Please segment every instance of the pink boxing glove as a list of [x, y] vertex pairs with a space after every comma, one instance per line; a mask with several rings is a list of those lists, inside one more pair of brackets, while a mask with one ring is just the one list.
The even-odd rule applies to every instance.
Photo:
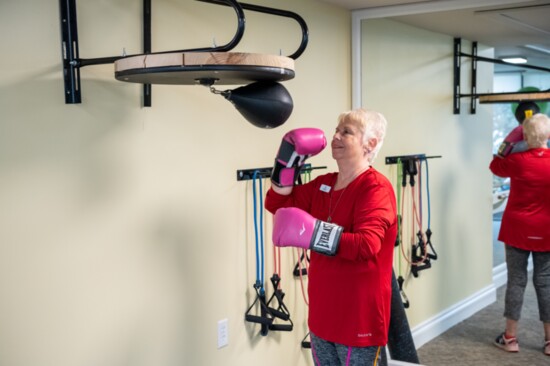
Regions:
[[284, 187], [293, 186], [300, 173], [300, 169], [306, 159], [319, 153], [326, 147], [327, 143], [325, 136], [322, 130], [315, 128], [299, 128], [288, 132], [284, 136], [277, 154], [271, 176], [272, 183], [280, 187]]
[[290, 246], [300, 248], [313, 250], [319, 253], [331, 256], [336, 255], [343, 230], [341, 226], [315, 219], [308, 213], [298, 208], [292, 207], [287, 208], [281, 208], [276, 211], [274, 219], [272, 239], [275, 246], [282, 247]]
[[[527, 149], [526, 143], [524, 143], [523, 132], [523, 126], [519, 125], [510, 132], [505, 138], [501, 145], [499, 146], [498, 153], [499, 156], [504, 157], [508, 156], [510, 153], [515, 152], [523, 151]], [[520, 145], [525, 145], [523, 150], [518, 149], [514, 149], [514, 147], [519, 144]]]

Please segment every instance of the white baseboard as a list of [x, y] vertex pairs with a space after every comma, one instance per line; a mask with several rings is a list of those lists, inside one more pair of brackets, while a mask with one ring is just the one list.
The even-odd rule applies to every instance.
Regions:
[[[459, 302], [442, 312], [418, 325], [411, 330], [416, 348], [419, 348], [426, 343], [440, 335], [455, 325], [473, 315], [480, 310], [496, 301], [496, 289], [501, 286], [506, 284], [507, 280], [507, 271], [506, 262], [493, 268], [493, 284], [482, 289], [471, 296]], [[528, 264], [528, 269], [530, 272], [533, 268], [532, 258], [530, 256]]]
[[412, 335], [417, 349], [423, 345], [446, 331], [455, 325], [471, 316], [480, 310], [496, 301], [496, 288], [493, 284], [486, 287], [469, 297], [459, 302], [442, 312], [420, 324], [412, 329]]

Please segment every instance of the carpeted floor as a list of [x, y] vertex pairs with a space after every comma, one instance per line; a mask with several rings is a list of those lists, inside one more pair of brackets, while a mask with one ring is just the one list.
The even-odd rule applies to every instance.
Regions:
[[418, 349], [418, 356], [421, 364], [428, 366], [468, 366], [473, 365], [494, 366], [550, 366], [550, 356], [543, 355], [542, 348], [544, 341], [544, 334], [542, 324], [539, 320], [538, 309], [535, 292], [532, 284], [531, 275], [525, 294], [521, 320], [519, 324], [518, 339], [520, 347], [520, 352], [515, 354], [505, 352], [493, 346], [493, 341], [499, 333], [503, 331], [505, 320], [503, 316], [505, 286], [500, 287], [497, 291], [497, 301], [464, 321], [458, 324], [441, 335]]

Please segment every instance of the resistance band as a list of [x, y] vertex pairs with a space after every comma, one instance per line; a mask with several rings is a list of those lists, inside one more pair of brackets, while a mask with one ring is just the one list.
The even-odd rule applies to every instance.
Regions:
[[[309, 263], [310, 259], [308, 255], [307, 250], [301, 250], [297, 248], [298, 258], [299, 258], [294, 268], [293, 273], [294, 277], [299, 277], [301, 282], [302, 290], [306, 304], [308, 304], [308, 302], [304, 292], [303, 276], [306, 275], [309, 267]], [[298, 177], [298, 184], [302, 184], [302, 173], [305, 177], [305, 183], [311, 181], [311, 169], [304, 169]], [[305, 265], [303, 264], [305, 260]]]
[[[281, 279], [277, 273], [274, 273], [271, 278], [271, 282], [274, 288], [274, 292], [266, 304], [271, 315], [281, 320], [288, 322], [290, 324], [277, 324], [273, 323], [269, 324], [269, 329], [275, 331], [293, 331], [293, 323], [290, 317], [289, 311], [283, 301], [285, 294], [280, 287], [280, 283]], [[270, 306], [270, 305], [275, 299], [277, 303], [277, 307]]]
[[[424, 265], [428, 254], [422, 255], [422, 249], [425, 245], [421, 231], [416, 232], [416, 223], [421, 229], [421, 212], [419, 213], [417, 209], [417, 199], [420, 203], [422, 200], [420, 188], [415, 190], [416, 184], [414, 177], [418, 174], [420, 176], [417, 166], [418, 162], [413, 159], [408, 159], [402, 162], [402, 185], [403, 189], [402, 194], [402, 215], [404, 211], [405, 194], [407, 185], [407, 176], [409, 176], [409, 180], [411, 204], [410, 203], [411, 213], [411, 218], [410, 222], [411, 226], [410, 233], [411, 251], [411, 255], [410, 259], [406, 254], [404, 245], [402, 245], [401, 250], [404, 259], [409, 263], [412, 274], [417, 277], [418, 268]], [[415, 244], [415, 233], [418, 240], [418, 244]]]
[[432, 253], [428, 255], [430, 259], [437, 260], [438, 257], [436, 252], [431, 242], [432, 231], [431, 230], [431, 207], [430, 200], [429, 179], [429, 175], [428, 162], [429, 161], [425, 160], [426, 174], [426, 189], [427, 201], [428, 209], [427, 207], [428, 215], [428, 221], [426, 233], [427, 243], [431, 249]]
[[[262, 325], [261, 335], [267, 335], [268, 330], [279, 331], [292, 331], [293, 325], [288, 309], [283, 301], [285, 295], [280, 286], [280, 248], [274, 248], [274, 273], [270, 280], [274, 289], [272, 296], [266, 301], [266, 294], [264, 286], [264, 276], [265, 272], [264, 263], [264, 242], [263, 219], [263, 200], [262, 179], [258, 177], [260, 173], [257, 169], [253, 174], [253, 207], [256, 260], [256, 280], [253, 286], [256, 293], [256, 297], [254, 301], [247, 310], [245, 314], [245, 320], [254, 323], [258, 323]], [[254, 315], [250, 314], [257, 302], [260, 307], [260, 315]], [[289, 323], [290, 324], [274, 324], [275, 317]], [[259, 206], [258, 200], [257, 196], [259, 196]]]
[[[418, 277], [419, 272], [426, 269], [431, 268], [431, 260], [437, 260], [437, 254], [434, 249], [431, 240], [432, 232], [430, 227], [431, 223], [431, 207], [429, 185], [429, 173], [427, 159], [412, 159], [397, 159], [397, 198], [398, 220], [398, 230], [396, 246], [401, 245], [401, 249], [398, 253], [398, 276], [397, 280], [403, 303], [406, 308], [410, 305], [408, 299], [403, 290], [404, 279], [401, 266], [403, 259], [407, 262], [410, 267], [410, 272], [414, 277]], [[403, 242], [405, 221], [405, 205], [407, 196], [409, 197], [410, 217], [408, 221], [410, 224], [410, 234], [409, 238], [411, 247], [409, 256], [405, 251], [405, 246]], [[425, 178], [427, 209], [427, 230], [423, 234], [423, 214], [424, 210], [423, 206], [422, 185], [422, 161], [425, 161], [426, 167]], [[408, 185], [410, 194], [406, 195]]]
[[426, 269], [431, 268], [431, 260], [436, 260], [437, 256], [431, 242], [431, 237], [432, 233], [430, 229], [431, 213], [429, 195], [429, 185], [428, 164], [426, 160], [426, 188], [428, 207], [428, 227], [424, 235], [422, 232], [422, 205], [421, 182], [422, 177], [421, 170], [422, 162], [421, 160], [417, 162], [418, 166], [419, 184], [417, 188], [417, 194], [419, 202], [419, 210], [414, 212], [419, 229], [417, 233], [418, 243], [413, 245], [412, 256], [413, 254], [412, 260], [418, 263], [411, 268], [413, 276], [418, 277], [419, 272]]
[[280, 320], [288, 322], [288, 324], [277, 324], [273, 323], [269, 325], [269, 330], [280, 331], [293, 331], [293, 323], [290, 317], [290, 313], [283, 301], [285, 294], [281, 287], [281, 279], [280, 275], [281, 271], [281, 248], [273, 245], [273, 265], [274, 273], [270, 280], [273, 286], [273, 293], [267, 302], [267, 306], [271, 314]]
[[[257, 178], [260, 173], [257, 169], [253, 174], [253, 207], [254, 223], [255, 241], [256, 263], [256, 280], [253, 286], [256, 293], [256, 296], [254, 301], [247, 310], [245, 314], [245, 320], [249, 322], [261, 324], [262, 326], [261, 335], [267, 335], [268, 328], [273, 322], [273, 316], [266, 303], [266, 298], [264, 286], [264, 256], [263, 233], [263, 198], [261, 179]], [[255, 315], [249, 314], [257, 302], [260, 306], [260, 315]], [[259, 200], [260, 202], [258, 210], [257, 200], [257, 193], [256, 182], [258, 179], [259, 185]], [[258, 212], [259, 210], [259, 219], [258, 218]]]
[[[412, 244], [411, 257], [412, 264], [411, 271], [416, 278], [418, 275], [418, 271], [429, 268], [430, 264], [427, 260], [427, 252], [425, 249], [425, 242], [424, 235], [421, 230], [422, 228], [422, 215], [421, 172], [418, 161], [411, 161], [410, 164], [414, 167], [413, 174], [411, 171], [411, 186], [412, 210], [411, 214], [413, 218], [411, 222], [411, 246]], [[413, 176], [418, 173], [418, 185], [415, 186]], [[414, 245], [414, 234], [416, 232], [416, 237], [418, 241]], [[415, 223], [418, 227], [418, 232], [416, 229]]]
[[[395, 246], [401, 245], [403, 248], [402, 237], [403, 233], [402, 224], [402, 208], [401, 204], [402, 200], [401, 191], [402, 184], [398, 184], [402, 179], [402, 162], [400, 158], [397, 161], [397, 185], [396, 183], [397, 191], [397, 208], [398, 230]], [[399, 275], [397, 279], [400, 294], [404, 308], [408, 308], [410, 304], [409, 300], [403, 289], [404, 279], [402, 275], [402, 262], [401, 258], [402, 252], [398, 250], [398, 273]]]

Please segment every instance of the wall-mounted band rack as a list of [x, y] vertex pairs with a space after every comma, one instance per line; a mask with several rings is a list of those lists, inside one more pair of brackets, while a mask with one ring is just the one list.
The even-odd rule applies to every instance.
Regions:
[[411, 155], [391, 156], [386, 157], [385, 160], [386, 165], [397, 164], [399, 160], [403, 162], [403, 161], [418, 160], [423, 160], [435, 158], [440, 158], [443, 156], [427, 156], [424, 154], [415, 154]]
[[[237, 181], [248, 180], [253, 179], [254, 173], [258, 170], [258, 178], [267, 178], [271, 177], [273, 167], [266, 167], [264, 168], [259, 168], [247, 169], [237, 170], [236, 174], [237, 178]], [[322, 169], [326, 169], [326, 166], [312, 167], [310, 163], [302, 165], [300, 173], [307, 173], [313, 170]]]
[[[478, 56], [477, 53], [477, 42], [472, 42], [472, 53], [468, 54], [461, 51], [461, 38], [454, 38], [454, 67], [453, 114], [460, 114], [460, 98], [466, 97], [470, 97], [470, 113], [476, 114], [476, 98], [481, 103], [504, 103], [526, 101], [541, 101], [550, 100], [550, 90], [538, 92], [495, 93], [491, 93], [477, 94], [477, 62], [480, 61], [506, 65], [516, 67], [527, 69], [532, 69], [541, 71], [550, 72], [548, 68], [524, 64], [515, 64], [496, 59]], [[461, 94], [461, 57], [467, 57], [472, 59], [471, 64], [471, 94]]]
[[391, 156], [385, 158], [386, 165], [396, 164], [400, 162], [402, 165], [402, 186], [405, 187], [408, 176], [410, 179], [410, 184], [414, 186], [414, 178], [418, 173], [417, 166], [417, 162], [420, 161], [435, 158], [440, 158], [443, 156], [427, 156], [424, 154], [412, 154], [414, 155]]

